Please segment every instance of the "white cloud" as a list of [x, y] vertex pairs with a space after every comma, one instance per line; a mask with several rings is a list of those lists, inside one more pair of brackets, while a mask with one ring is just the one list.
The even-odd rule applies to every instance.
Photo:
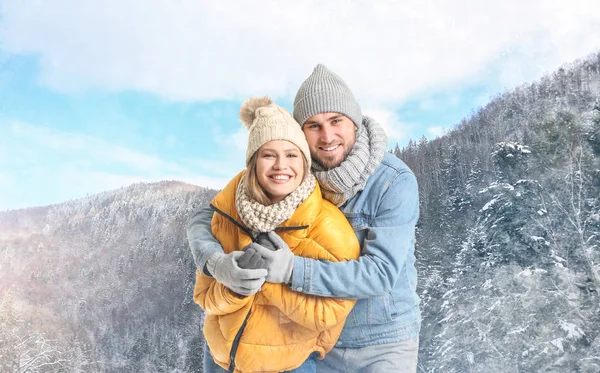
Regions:
[[402, 122], [397, 114], [393, 111], [381, 108], [367, 108], [362, 109], [364, 115], [368, 115], [377, 121], [383, 128], [388, 138], [388, 148], [397, 143], [407, 141], [411, 133], [411, 129], [417, 125]]
[[246, 128], [244, 128], [239, 130], [230, 137], [230, 140], [237, 150], [242, 152], [245, 154], [247, 148], [249, 132]]
[[[166, 161], [157, 156], [146, 154], [141, 151], [114, 144], [103, 139], [75, 132], [62, 132], [55, 129], [18, 122], [14, 122], [0, 128], [8, 145], [0, 147], [1, 153], [12, 154], [10, 158], [2, 159], [0, 177], [0, 209], [19, 208], [59, 202], [125, 186], [138, 182], [156, 182], [164, 180], [177, 180], [200, 186], [218, 189], [224, 187], [231, 177], [241, 169], [233, 167], [225, 161], [212, 162], [200, 159], [188, 159], [175, 162]], [[207, 170], [217, 170], [216, 176], [200, 176], [208, 174]]]
[[156, 170], [178, 173], [186, 171], [181, 165], [170, 162], [166, 162], [155, 156], [150, 155], [111, 143], [103, 139], [83, 134], [72, 132], [61, 132], [50, 128], [32, 125], [20, 122], [13, 122], [10, 128], [12, 135], [25, 141], [40, 146], [44, 149], [62, 153], [88, 157], [103, 163], [111, 163], [123, 165], [139, 171], [150, 172], [156, 172]]
[[441, 96], [437, 96], [425, 97], [419, 101], [419, 109], [425, 111], [435, 110], [439, 105], [440, 102], [442, 102], [447, 106], [455, 106], [459, 104], [461, 100], [461, 96], [457, 93], [451, 92], [446, 92]]
[[443, 135], [444, 135], [445, 129], [439, 126], [434, 126], [432, 127], [427, 128], [427, 133], [431, 135], [432, 135], [433, 138], [440, 137]]
[[[216, 175], [215, 178], [219, 180], [224, 180], [233, 177], [245, 167], [244, 160], [244, 153], [236, 153], [231, 151], [232, 149], [224, 148], [217, 150], [219, 157], [215, 159], [189, 158], [181, 161], [191, 170], [196, 170], [194, 175], [209, 174]], [[225, 184], [220, 185], [224, 186]]]
[[232, 177], [240, 171], [245, 168], [245, 154], [247, 146], [248, 134], [248, 130], [240, 125], [237, 132], [230, 133], [225, 131], [219, 126], [215, 126], [210, 129], [211, 138], [214, 144], [219, 150], [214, 154], [217, 156], [209, 160], [201, 160], [197, 159], [193, 161], [193, 164], [202, 166], [204, 169], [208, 169], [219, 175], [227, 175]]
[[600, 12], [594, 11], [598, 5], [596, 0], [523, 1], [511, 0], [500, 2], [462, 0], [350, 2], [346, 0], [287, 2], [228, 0], [209, 2], [148, 0], [144, 1], [107, 0], [99, 4], [75, 0], [30, 3], [17, 0], [4, 0], [1, 6], [0, 45], [9, 52], [37, 54], [40, 58], [42, 80], [55, 89], [67, 91], [97, 87], [116, 91], [133, 90], [154, 93], [167, 99], [204, 100], [243, 98], [253, 94], [293, 97], [294, 91], [316, 63], [325, 63], [347, 81], [359, 98], [369, 104], [386, 107], [416, 93], [484, 81], [499, 86], [510, 86], [533, 79], [565, 62], [584, 56], [600, 48]]

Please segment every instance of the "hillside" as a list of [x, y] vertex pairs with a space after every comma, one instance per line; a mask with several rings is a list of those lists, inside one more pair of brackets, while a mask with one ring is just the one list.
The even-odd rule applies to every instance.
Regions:
[[465, 119], [446, 135], [433, 141], [412, 142], [404, 149], [395, 148], [395, 154], [407, 162], [416, 173], [421, 195], [421, 215], [417, 235], [417, 262], [419, 266], [419, 293], [422, 297], [423, 325], [421, 336], [420, 367], [427, 372], [600, 372], [600, 203], [600, 52], [586, 59], [567, 65], [537, 82], [503, 93]]
[[140, 184], [78, 200], [55, 205], [0, 213], [0, 359], [0, 371], [70, 372], [197, 371], [201, 360], [201, 311], [192, 301], [193, 263], [185, 237], [185, 223], [192, 211], [211, 200], [216, 191], [176, 182], [162, 182], [155, 184]]

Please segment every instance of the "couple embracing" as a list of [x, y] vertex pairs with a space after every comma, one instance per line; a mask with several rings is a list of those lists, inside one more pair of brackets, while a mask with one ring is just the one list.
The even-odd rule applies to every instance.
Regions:
[[416, 293], [415, 228], [419, 213], [418, 187], [414, 174], [403, 162], [386, 151], [387, 137], [379, 124], [362, 112], [350, 89], [342, 79], [323, 65], [318, 65], [299, 89], [294, 100], [293, 115], [266, 97], [250, 98], [243, 103], [239, 117], [249, 131], [245, 170], [239, 174], [205, 207], [194, 214], [188, 224], [187, 235], [197, 268], [194, 298], [205, 312], [204, 334], [206, 343], [204, 354], [204, 372], [416, 372], [420, 323], [419, 299]]

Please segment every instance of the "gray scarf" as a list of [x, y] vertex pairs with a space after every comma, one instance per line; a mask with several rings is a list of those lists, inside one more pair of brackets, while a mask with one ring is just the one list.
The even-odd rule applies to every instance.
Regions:
[[235, 203], [238, 214], [243, 223], [255, 234], [263, 232], [268, 232], [272, 231], [282, 223], [290, 218], [303, 201], [312, 193], [316, 185], [316, 180], [312, 174], [308, 173], [302, 183], [290, 194], [281, 201], [271, 205], [266, 206], [256, 201], [249, 196], [246, 190], [245, 183], [246, 174], [243, 175], [236, 190]]
[[319, 182], [322, 190], [323, 197], [337, 206], [341, 205], [360, 191], [363, 190], [369, 178], [375, 171], [381, 162], [385, 153], [387, 144], [387, 137], [382, 127], [375, 121], [369, 117], [363, 115], [363, 129], [357, 135], [355, 144], [345, 160], [338, 166], [329, 170], [325, 170], [318, 162], [313, 162], [312, 168], [315, 176]]

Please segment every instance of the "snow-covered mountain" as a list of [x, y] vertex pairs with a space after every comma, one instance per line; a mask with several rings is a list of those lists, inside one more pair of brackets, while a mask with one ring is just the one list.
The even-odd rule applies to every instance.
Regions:
[[162, 182], [154, 184], [140, 184], [60, 204], [0, 213], [0, 333], [0, 372], [33, 372], [60, 371], [71, 372], [198, 371], [201, 359], [201, 310], [192, 301], [192, 291], [194, 268], [185, 236], [185, 224], [191, 212], [210, 201], [216, 191], [176, 182]]
[[600, 52], [564, 67], [538, 81], [501, 94], [460, 123], [453, 131], [433, 141], [411, 142], [405, 149], [396, 149], [395, 154], [407, 162], [416, 173], [421, 195], [421, 215], [417, 235], [418, 291], [422, 300], [423, 326], [421, 336], [420, 370], [424, 372], [600, 372], [600, 199]]

